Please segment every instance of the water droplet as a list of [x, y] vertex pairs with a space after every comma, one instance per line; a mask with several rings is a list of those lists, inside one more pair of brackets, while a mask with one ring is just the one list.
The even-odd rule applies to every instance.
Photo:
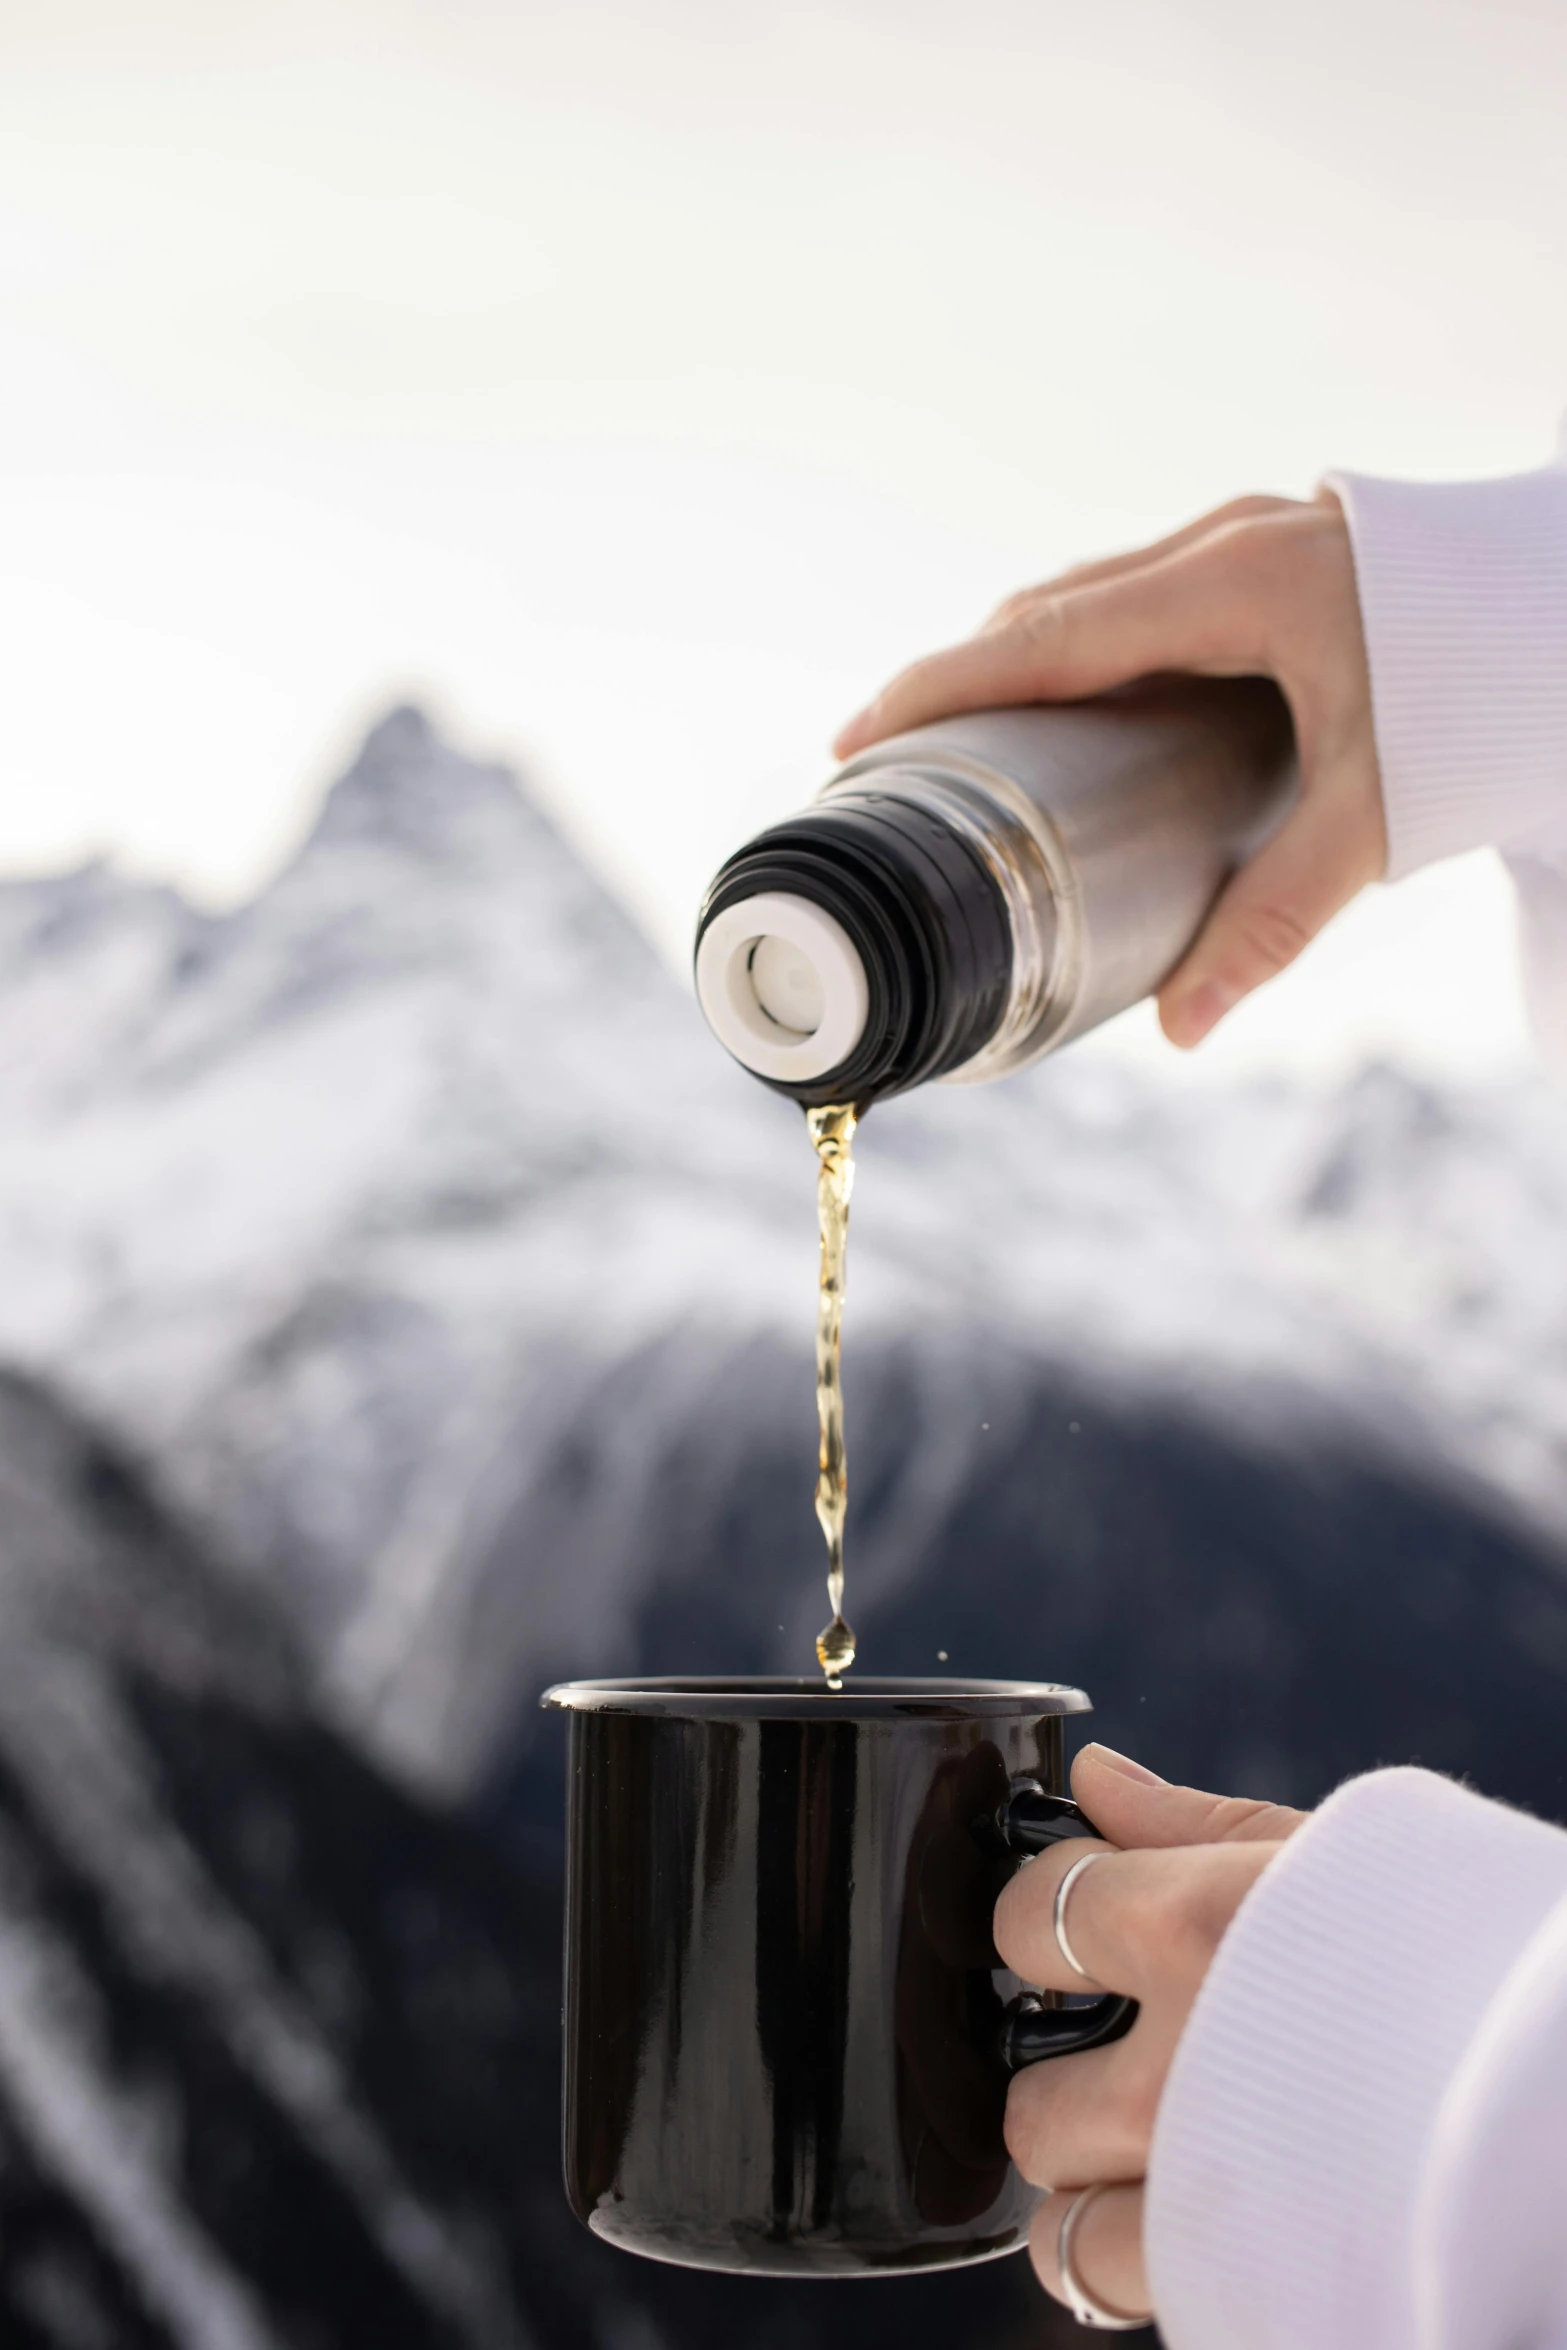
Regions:
[[854, 1631], [841, 1617], [836, 1617], [817, 1637], [816, 1652], [821, 1669], [830, 1677], [840, 1676], [852, 1666], [855, 1660], [857, 1643]]

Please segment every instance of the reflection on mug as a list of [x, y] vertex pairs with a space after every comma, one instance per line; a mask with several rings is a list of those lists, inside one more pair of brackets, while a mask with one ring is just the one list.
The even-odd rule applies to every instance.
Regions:
[[898, 2123], [914, 2199], [922, 2220], [953, 2227], [985, 2213], [1004, 2188], [1009, 2165], [1002, 2134], [1008, 2075], [999, 2054], [1006, 2000], [1017, 1987], [1008, 1976], [1004, 1997], [991, 1928], [993, 1905], [1015, 1864], [976, 1833], [976, 1824], [994, 1819], [1007, 1797], [1009, 1777], [1000, 1749], [988, 1741], [940, 1765], [911, 1839], [898, 1947], [896, 2009]]

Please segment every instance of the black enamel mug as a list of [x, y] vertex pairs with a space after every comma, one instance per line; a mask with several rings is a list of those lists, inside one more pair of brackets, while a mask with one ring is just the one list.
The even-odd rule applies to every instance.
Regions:
[[1117, 1996], [1074, 2002], [1028, 1991], [1000, 1965], [991, 1937], [994, 1900], [1023, 1858], [1064, 1837], [1093, 1833], [1064, 1791], [1063, 1718], [1090, 1708], [1080, 1690], [1022, 1683], [855, 1679], [838, 1695], [816, 1680], [669, 1679], [563, 1684], [543, 1700], [570, 1713], [563, 2163], [571, 2207], [598, 2235], [628, 2250], [681, 2264], [770, 2275], [894, 2274], [991, 2258], [1021, 2246], [1039, 2196], [1011, 2167], [1001, 2134], [1008, 2079], [1017, 2066], [1101, 2044], [1129, 2029], [1136, 2006]]

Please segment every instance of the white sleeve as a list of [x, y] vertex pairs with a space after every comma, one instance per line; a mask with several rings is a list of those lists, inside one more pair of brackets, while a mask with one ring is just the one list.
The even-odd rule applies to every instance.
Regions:
[[1327, 478], [1344, 506], [1352, 543], [1369, 661], [1374, 724], [1389, 831], [1388, 878], [1396, 880], [1440, 858], [1487, 845], [1526, 855], [1567, 853], [1567, 467], [1559, 463], [1533, 473], [1477, 483], [1413, 484], [1340, 473]]
[[1505, 853], [1518, 887], [1525, 986], [1535, 1029], [1545, 1056], [1567, 1072], [1567, 435], [1561, 460], [1534, 473], [1474, 483], [1414, 484], [1339, 473], [1327, 478], [1344, 505], [1351, 537], [1369, 658], [1374, 722], [1389, 833], [1388, 879], [1396, 880], [1439, 859], [1486, 845]]
[[1348, 1783], [1299, 1831], [1247, 1898], [1220, 1947], [1176, 2053], [1158, 2114], [1149, 2168], [1146, 2247], [1156, 2311], [1169, 2350], [1567, 2350], [1567, 1834], [1422, 1771], [1397, 1769]]

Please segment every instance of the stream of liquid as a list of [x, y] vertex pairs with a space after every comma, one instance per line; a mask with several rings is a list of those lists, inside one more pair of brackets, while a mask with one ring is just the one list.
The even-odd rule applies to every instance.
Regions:
[[846, 1458], [841, 1373], [841, 1340], [850, 1199], [854, 1172], [852, 1146], [858, 1118], [852, 1105], [807, 1109], [807, 1123], [818, 1158], [818, 1210], [820, 1234], [820, 1266], [816, 1350], [816, 1387], [820, 1443], [814, 1506], [829, 1552], [827, 1585], [833, 1618], [816, 1639], [816, 1655], [831, 1689], [841, 1690], [843, 1674], [855, 1663], [856, 1637], [843, 1615], [844, 1575], [843, 1542], [847, 1500]]

